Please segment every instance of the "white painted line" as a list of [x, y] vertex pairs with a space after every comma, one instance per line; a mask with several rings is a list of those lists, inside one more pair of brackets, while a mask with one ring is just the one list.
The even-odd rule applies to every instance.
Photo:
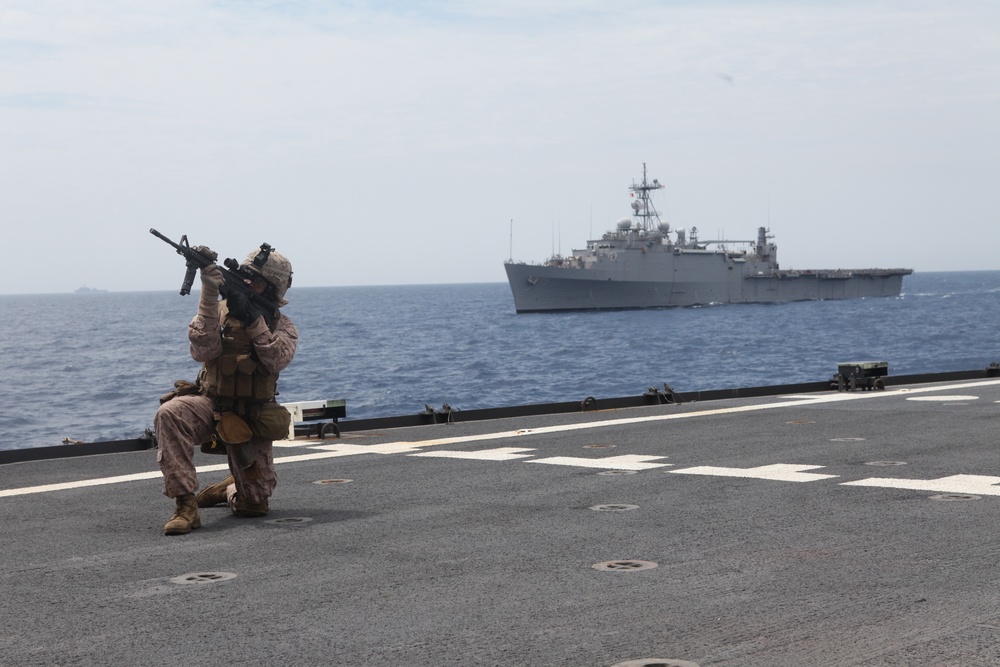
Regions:
[[554, 457], [525, 461], [529, 463], [538, 463], [589, 468], [623, 470], [643, 470], [666, 467], [672, 464], [649, 463], [649, 461], [661, 460], [668, 457], [662, 456], [621, 455], [612, 457], [600, 458], [560, 457]]
[[518, 448], [508, 447], [474, 451], [462, 451], [438, 450], [409, 454], [414, 457], [434, 457], [460, 459], [496, 461], [503, 461], [530, 458], [532, 454], [525, 454], [521, 452], [534, 452], [534, 448]]
[[911, 401], [943, 402], [952, 401], [959, 401], [978, 400], [979, 396], [963, 395], [946, 395], [944, 396], [924, 396], [907, 398], [906, 400]]
[[[6, 497], [80, 488], [145, 480], [163, 478], [159, 470], [157, 471], [138, 473], [113, 477], [89, 479], [70, 482], [49, 484], [39, 486], [0, 490], [0, 497]], [[198, 473], [224, 470], [228, 471], [228, 464], [204, 466], [195, 469]]]
[[[308, 454], [302, 454], [277, 458], [273, 459], [275, 464], [302, 462], [320, 460], [373, 452], [335, 452], [320, 452]], [[418, 450], [409, 450], [413, 452]]]
[[970, 475], [959, 474], [932, 480], [880, 478], [871, 478], [850, 482], [845, 482], [840, 485], [903, 489], [951, 493], [1000, 496], [1000, 489], [996, 485], [1000, 484], [1000, 477], [992, 476]]
[[426, 446], [422, 443], [395, 442], [381, 444], [367, 445], [337, 444], [309, 447], [313, 449], [329, 452], [331, 456], [350, 456], [364, 454], [391, 454], [408, 453], [420, 451], [420, 447]]
[[825, 467], [824, 466], [810, 465], [780, 464], [773, 464], [749, 468], [735, 468], [704, 466], [666, 471], [671, 473], [734, 477], [793, 482], [807, 482], [836, 477], [839, 475], [831, 475], [801, 472]]

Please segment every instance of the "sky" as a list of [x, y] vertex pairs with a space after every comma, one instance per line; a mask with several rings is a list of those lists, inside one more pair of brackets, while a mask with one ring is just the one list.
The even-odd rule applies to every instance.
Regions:
[[7, 273], [0, 294], [68, 293], [83, 285], [114, 291], [177, 290], [184, 261], [148, 229], [241, 259], [265, 240], [291, 259], [297, 286], [326, 286], [504, 282], [504, 260], [539, 261], [583, 246], [629, 214], [629, 186], [647, 172], [666, 186], [653, 201], [672, 227], [698, 227], [701, 238], [753, 239], [761, 225], [773, 232], [782, 269], [904, 267], [921, 271], [1000, 270], [1000, 4], [991, 0], [740, 1], [590, 0], [429, 1], [207, 0], [0, 0], [0, 224]]

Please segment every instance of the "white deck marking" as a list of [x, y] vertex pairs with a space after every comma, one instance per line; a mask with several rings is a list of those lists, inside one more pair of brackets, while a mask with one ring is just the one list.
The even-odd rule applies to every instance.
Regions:
[[[158, 471], [131, 474], [113, 477], [91, 479], [11, 489], [0, 490], [0, 497], [6, 497], [80, 488], [152, 479], [162, 478], [162, 474]], [[210, 472], [222, 470], [228, 471], [228, 464], [198, 467], [197, 472]]]
[[844, 483], [840, 485], [904, 489], [937, 492], [1000, 496], [1000, 487], [995, 486], [1000, 484], [1000, 477], [958, 474], [931, 480], [883, 478], [870, 478]]
[[[491, 433], [414, 441], [402, 441], [373, 445], [347, 445], [343, 444], [321, 445], [303, 444], [303, 449], [321, 450], [314, 453], [277, 457], [273, 460], [275, 464], [293, 463], [372, 453], [387, 454], [417, 452], [422, 447], [514, 438], [548, 433], [567, 432], [626, 425], [751, 412], [787, 407], [798, 407], [855, 400], [868, 400], [906, 395], [953, 391], [1000, 384], [1000, 380], [985, 380], [958, 384], [868, 392], [841, 392], [801, 398], [792, 396], [776, 402], [707, 410], [596, 421]], [[0, 490], [0, 497], [39, 493], [157, 478], [161, 475], [158, 471], [131, 475], [84, 480], [30, 487]], [[226, 464], [198, 467], [197, 473], [229, 469]], [[575, 459], [571, 457], [556, 457], [548, 460], [526, 461], [554, 463], [556, 459], [563, 458], [586, 462], [592, 459]], [[665, 464], [644, 464], [659, 468]], [[562, 463], [562, 465], [584, 465], [579, 463]], [[649, 459], [664, 457], [639, 457]]]
[[906, 400], [911, 401], [945, 402], [950, 401], [959, 401], [978, 400], [979, 396], [961, 395], [945, 395], [943, 396], [924, 396], [907, 398]]
[[669, 466], [673, 464], [649, 463], [649, 462], [663, 459], [668, 457], [662, 456], [621, 455], [612, 457], [598, 458], [564, 457], [554, 457], [525, 461], [529, 463], [539, 463], [590, 468], [622, 470], [645, 470]]
[[529, 458], [533, 455], [521, 453], [537, 451], [532, 448], [518, 448], [508, 447], [474, 451], [462, 451], [438, 450], [409, 454], [414, 457], [432, 457], [494, 461], [503, 461]]
[[395, 442], [369, 445], [335, 444], [309, 447], [312, 449], [330, 452], [330, 456], [349, 456], [363, 454], [393, 454], [417, 452], [425, 445], [420, 442]]
[[749, 478], [767, 480], [794, 482], [806, 482], [837, 477], [839, 475], [831, 475], [801, 472], [824, 467], [817, 465], [773, 464], [749, 468], [736, 468], [704, 466], [665, 471], [670, 473]]

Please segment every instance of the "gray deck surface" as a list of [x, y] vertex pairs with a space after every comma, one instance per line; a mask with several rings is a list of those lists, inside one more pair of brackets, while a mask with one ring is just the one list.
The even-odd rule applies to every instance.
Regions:
[[[279, 484], [266, 519], [237, 519], [222, 507], [202, 510], [203, 527], [186, 536], [162, 536], [173, 503], [163, 497], [153, 451], [0, 465], [1, 665], [386, 665], [611, 666], [619, 663], [716, 666], [983, 666], [1000, 664], [1000, 445], [1000, 380], [910, 386], [879, 392], [828, 393], [700, 403], [350, 434], [341, 439], [308, 440], [277, 448]], [[199, 465], [218, 466], [219, 458], [199, 455]], [[208, 470], [200, 478], [216, 482], [225, 473]], [[595, 570], [604, 561], [625, 569]], [[206, 583], [176, 583], [187, 575]]]

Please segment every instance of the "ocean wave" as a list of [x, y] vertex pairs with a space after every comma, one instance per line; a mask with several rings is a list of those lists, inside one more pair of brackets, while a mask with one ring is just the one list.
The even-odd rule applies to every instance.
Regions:
[[[416, 413], [446, 403], [463, 410], [524, 404], [636, 395], [666, 382], [680, 392], [826, 380], [842, 360], [887, 359], [892, 375], [984, 368], [1000, 358], [996, 346], [1000, 271], [943, 274], [919, 273], [906, 278], [904, 298], [627, 311], [515, 315], [507, 284], [292, 289], [287, 310], [301, 332], [297, 356], [278, 382], [282, 402], [344, 398], [349, 419]], [[58, 444], [63, 436], [86, 441], [135, 437], [151, 426], [159, 398], [178, 379], [194, 380], [200, 366], [189, 357], [186, 331], [198, 301], [166, 293], [105, 294], [85, 300], [69, 295], [0, 298], [6, 316], [0, 324], [0, 347], [5, 363], [5, 383], [0, 388], [0, 448]], [[77, 322], [70, 342], [63, 341], [64, 322]]]

